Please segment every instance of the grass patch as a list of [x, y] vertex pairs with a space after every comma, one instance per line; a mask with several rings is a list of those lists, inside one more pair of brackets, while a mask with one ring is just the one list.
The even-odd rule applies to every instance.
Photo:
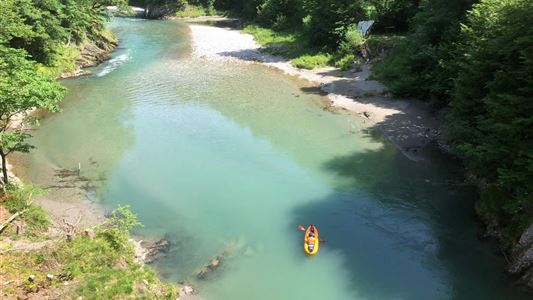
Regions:
[[[8, 252], [0, 255], [0, 266], [3, 278], [6, 282], [16, 282], [3, 288], [3, 294], [10, 298], [27, 297], [44, 298], [48, 296], [52, 298], [70, 298], [75, 299], [81, 296], [85, 299], [123, 299], [128, 298], [151, 299], [176, 299], [178, 295], [177, 287], [160, 281], [152, 270], [134, 263], [134, 254], [133, 245], [128, 242], [131, 228], [139, 225], [135, 215], [125, 207], [120, 207], [101, 225], [96, 228], [94, 238], [79, 236], [72, 241], [61, 241], [48, 248], [43, 248], [33, 252]], [[35, 280], [31, 281], [27, 278], [31, 275], [35, 275]], [[53, 280], [47, 279], [47, 274], [53, 275]], [[68, 281], [68, 285], [63, 284]]]
[[328, 65], [330, 63], [331, 59], [331, 55], [327, 54], [319, 53], [320, 54], [312, 55], [303, 55], [292, 60], [291, 62], [295, 67], [307, 69], [313, 69], [319, 67], [324, 67]]
[[207, 8], [200, 6], [188, 4], [187, 3], [183, 9], [175, 13], [175, 16], [183, 18], [187, 17], [191, 18], [205, 16], [217, 15], [218, 13], [213, 7]]
[[16, 239], [21, 238], [37, 239], [43, 237], [42, 233], [46, 232], [50, 223], [48, 216], [42, 208], [32, 202], [32, 197], [44, 194], [43, 190], [34, 187], [30, 185], [22, 186], [10, 185], [7, 189], [7, 194], [5, 195], [4, 206], [11, 214], [23, 211], [25, 212], [16, 219], [21, 220], [25, 223], [25, 229], [22, 235], [16, 235], [15, 228], [14, 226], [10, 226], [2, 233]]
[[[283, 30], [276, 30], [252, 24], [246, 26], [243, 31], [254, 36], [255, 40], [261, 45], [264, 52], [285, 57], [291, 60], [292, 65], [299, 68], [311, 69], [328, 66], [334, 66], [346, 70], [354, 68], [359, 71], [361, 67], [361, 59], [358, 57], [356, 49], [360, 44], [364, 42], [363, 38], [354, 30], [349, 31], [346, 38], [337, 51], [330, 51], [311, 45], [306, 36], [303, 29]], [[390, 37], [386, 38], [374, 38], [374, 44], [379, 45], [394, 42], [395, 38]]]
[[266, 28], [255, 25], [248, 25], [242, 30], [246, 33], [253, 35], [255, 39], [260, 45], [265, 46], [271, 46], [277, 44], [289, 43], [293, 43], [301, 39], [300, 35], [294, 32], [275, 31], [271, 29]]
[[296, 67], [310, 69], [323, 66], [332, 65], [332, 55], [329, 53], [318, 48], [311, 46], [301, 30], [285, 31], [279, 31], [254, 25], [247, 25], [243, 31], [254, 36], [255, 40], [263, 47], [263, 51], [275, 55], [279, 55], [291, 59], [291, 63]]

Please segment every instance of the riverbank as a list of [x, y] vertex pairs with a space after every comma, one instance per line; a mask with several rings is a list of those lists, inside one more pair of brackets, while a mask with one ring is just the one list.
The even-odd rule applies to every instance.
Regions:
[[[301, 69], [292, 66], [289, 59], [261, 52], [261, 47], [254, 39], [252, 35], [246, 34], [228, 25], [228, 19], [217, 17], [203, 17], [199, 19], [189, 19], [193, 50], [193, 55], [199, 58], [216, 61], [232, 61], [238, 63], [250, 63], [259, 62], [267, 66], [280, 70], [286, 74], [306, 80], [315, 84], [316, 90], [309, 90], [310, 94], [319, 92], [328, 97], [331, 106], [350, 111], [358, 115], [367, 126], [377, 128], [405, 155], [414, 161], [426, 158], [423, 149], [434, 141], [442, 148], [447, 149], [443, 132], [442, 117], [433, 115], [428, 105], [419, 101], [398, 99], [391, 97], [381, 83], [372, 79], [371, 65], [364, 65], [361, 71], [350, 70], [345, 71], [332, 67], [319, 68], [311, 70]], [[201, 24], [208, 21], [209, 25]]]

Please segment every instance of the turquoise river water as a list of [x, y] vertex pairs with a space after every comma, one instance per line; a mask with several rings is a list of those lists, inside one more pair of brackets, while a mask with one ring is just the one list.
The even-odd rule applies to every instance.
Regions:
[[[27, 159], [26, 176], [38, 184], [47, 183], [46, 177], [57, 176], [56, 169], [76, 169], [81, 162], [81, 175], [91, 180], [85, 196], [109, 209], [124, 203], [130, 205], [145, 226], [138, 233], [150, 236], [165, 236], [173, 243], [168, 255], [153, 264], [162, 278], [171, 281], [193, 281], [203, 299], [237, 300], [288, 299], [523, 299], [504, 274], [503, 260], [490, 245], [478, 241], [473, 205], [475, 189], [462, 183], [461, 169], [435, 150], [431, 160], [411, 162], [372, 129], [366, 130], [358, 118], [346, 112], [331, 112], [323, 109], [323, 98], [303, 83], [261, 65], [232, 62], [211, 62], [191, 56], [191, 43], [187, 25], [176, 21], [148, 21], [118, 18], [110, 23], [120, 40], [120, 46], [110, 61], [94, 69], [94, 75], [62, 81], [71, 90], [63, 104], [63, 112], [44, 118], [32, 141], [38, 147]], [[315, 257], [305, 257], [302, 247], [302, 234], [296, 226], [315, 223], [326, 242]], [[201, 281], [192, 275], [214, 256], [223, 252], [225, 256], [221, 266]]]

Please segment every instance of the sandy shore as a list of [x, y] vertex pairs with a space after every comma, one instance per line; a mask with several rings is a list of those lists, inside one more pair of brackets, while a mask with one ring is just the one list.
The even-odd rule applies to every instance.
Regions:
[[[254, 40], [253, 36], [232, 28], [217, 25], [213, 26], [202, 25], [197, 22], [209, 20], [204, 18], [200, 20], [195, 20], [189, 24], [192, 38], [193, 54], [197, 58], [215, 61], [224, 61], [238, 63], [260, 63], [282, 71], [286, 74], [310, 81], [322, 90], [330, 100], [332, 106], [348, 110], [360, 116], [365, 124], [377, 128], [410, 159], [419, 160], [424, 158], [423, 148], [435, 140], [442, 144], [441, 123], [436, 117], [431, 114], [427, 104], [414, 100], [404, 100], [390, 97], [381, 83], [370, 79], [371, 71], [370, 65], [364, 65], [360, 73], [352, 70], [344, 71], [332, 67], [320, 68], [312, 70], [300, 69], [292, 66], [289, 59], [264, 53], [260, 49], [260, 45]], [[214, 21], [224, 20], [218, 17]]]

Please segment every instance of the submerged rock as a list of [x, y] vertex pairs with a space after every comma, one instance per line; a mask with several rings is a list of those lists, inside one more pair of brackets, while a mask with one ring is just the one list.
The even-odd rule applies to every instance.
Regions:
[[196, 292], [194, 288], [192, 286], [188, 285], [183, 285], [179, 290], [179, 297], [175, 300], [184, 300], [188, 298], [187, 296], [190, 296], [196, 294]]
[[166, 254], [170, 250], [171, 244], [169, 240], [165, 238], [154, 240], [131, 240], [135, 246], [135, 262], [142, 264], [148, 264], [152, 263]]

